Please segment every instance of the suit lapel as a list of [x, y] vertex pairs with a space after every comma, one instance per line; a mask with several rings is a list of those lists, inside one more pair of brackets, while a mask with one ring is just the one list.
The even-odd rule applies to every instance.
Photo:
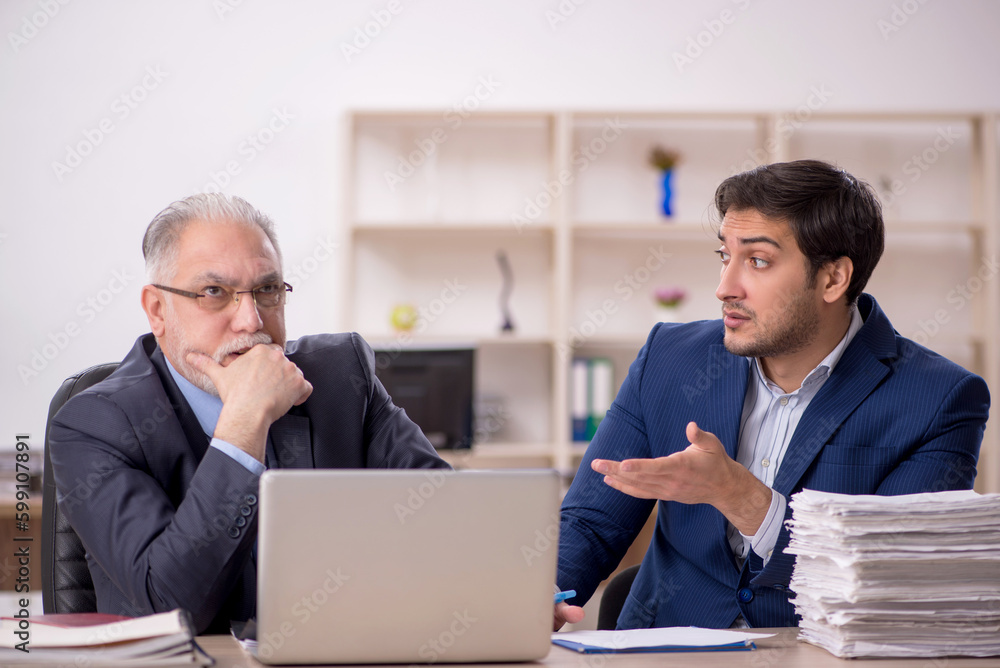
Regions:
[[275, 468], [315, 468], [311, 444], [310, 429], [310, 422], [308, 417], [288, 413], [273, 423], [268, 434], [273, 442], [277, 463]]
[[[748, 360], [730, 353], [726, 350], [724, 344], [713, 344], [709, 350], [709, 376], [718, 375], [717, 379], [711, 382], [704, 408], [706, 419], [699, 426], [714, 433], [721, 441], [730, 457], [735, 459], [738, 445], [740, 424], [750, 367]], [[719, 370], [713, 374], [711, 370]]]
[[[723, 343], [711, 345], [708, 355], [708, 373], [711, 383], [707, 391], [707, 398], [701, 411], [702, 419], [696, 420], [701, 427], [715, 434], [720, 440], [731, 458], [735, 459], [739, 441], [739, 431], [750, 366], [748, 359], [728, 353]], [[705, 527], [706, 535], [713, 537], [718, 554], [728, 554], [735, 573], [737, 568], [735, 557], [728, 542], [727, 533], [728, 522], [720, 512], [714, 512], [709, 514], [714, 526]]]
[[786, 496], [793, 491], [822, 448], [842, 424], [890, 372], [890, 366], [881, 360], [895, 356], [894, 332], [888, 320], [870, 296], [862, 294], [858, 306], [866, 322], [848, 346], [830, 377], [810, 403], [797, 426], [773, 485], [774, 490]]
[[197, 417], [173, 379], [167, 367], [165, 358], [162, 352], [150, 335], [150, 340], [155, 349], [151, 351], [147, 350], [151, 362], [158, 375], [166, 395], [176, 415], [188, 442], [198, 461], [202, 459], [206, 453], [212, 437], [205, 434]]

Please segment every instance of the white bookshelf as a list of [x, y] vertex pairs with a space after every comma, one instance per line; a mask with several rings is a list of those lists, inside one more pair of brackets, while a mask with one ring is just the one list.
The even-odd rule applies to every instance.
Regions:
[[[872, 184], [886, 202], [887, 250], [868, 286], [899, 330], [983, 376], [994, 389], [1000, 372], [1000, 275], [976, 282], [983, 260], [998, 253], [999, 130], [996, 114], [812, 114], [807, 120], [783, 113], [524, 112], [473, 114], [458, 125], [441, 111], [373, 111], [349, 113], [345, 208], [348, 248], [343, 279], [345, 322], [375, 344], [395, 341], [410, 346], [474, 343], [477, 347], [477, 394], [504, 402], [504, 424], [470, 451], [447, 454], [459, 466], [553, 466], [571, 473], [586, 447], [569, 439], [568, 375], [573, 355], [610, 357], [615, 365], [615, 384], [620, 384], [654, 321], [652, 293], [657, 287], [680, 285], [688, 291], [683, 319], [718, 318], [713, 194], [725, 177], [762, 162], [810, 157], [832, 161]], [[668, 220], [659, 213], [659, 174], [647, 164], [648, 151], [656, 143], [682, 154], [674, 176], [674, 215]], [[995, 423], [987, 427], [977, 488], [1000, 492], [1000, 456]], [[510, 303], [516, 327], [514, 334], [500, 333], [500, 274], [495, 253], [504, 250], [516, 277]], [[388, 315], [397, 303], [409, 303], [432, 315], [418, 335], [393, 332]], [[461, 285], [461, 294], [444, 305], [448, 285]], [[968, 287], [968, 297], [956, 297], [958, 286]]]

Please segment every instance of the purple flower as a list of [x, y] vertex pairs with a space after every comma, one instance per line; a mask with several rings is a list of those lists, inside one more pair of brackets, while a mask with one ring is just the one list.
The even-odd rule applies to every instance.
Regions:
[[656, 289], [653, 296], [660, 305], [670, 307], [677, 307], [682, 303], [686, 296], [686, 291], [682, 288], [674, 287]]

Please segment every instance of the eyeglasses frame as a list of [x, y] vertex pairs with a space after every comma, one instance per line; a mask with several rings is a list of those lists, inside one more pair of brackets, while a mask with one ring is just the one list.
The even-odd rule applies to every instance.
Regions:
[[[207, 295], [175, 288], [158, 284], [151, 284], [152, 286], [165, 291], [182, 296], [194, 299], [207, 298]], [[255, 308], [262, 308], [266, 309], [271, 308], [275, 308], [281, 304], [276, 304], [272, 306], [262, 306], [256, 301], [257, 291], [264, 286], [259, 286], [250, 290], [234, 291], [231, 293], [234, 303], [239, 304], [239, 295], [244, 294], [251, 294]], [[286, 294], [293, 291], [293, 286], [286, 282], [283, 282], [284, 290]], [[227, 294], [230, 291], [226, 290]]]

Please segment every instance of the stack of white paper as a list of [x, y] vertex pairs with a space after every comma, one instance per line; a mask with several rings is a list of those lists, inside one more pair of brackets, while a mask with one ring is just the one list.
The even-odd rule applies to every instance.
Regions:
[[980, 495], [970, 490], [897, 496], [855, 496], [806, 490], [792, 496], [791, 541], [786, 551], [798, 556], [791, 581], [796, 611], [801, 617], [799, 638], [818, 645], [839, 657], [884, 656], [888, 657], [977, 656], [1000, 656], [1000, 494]]

